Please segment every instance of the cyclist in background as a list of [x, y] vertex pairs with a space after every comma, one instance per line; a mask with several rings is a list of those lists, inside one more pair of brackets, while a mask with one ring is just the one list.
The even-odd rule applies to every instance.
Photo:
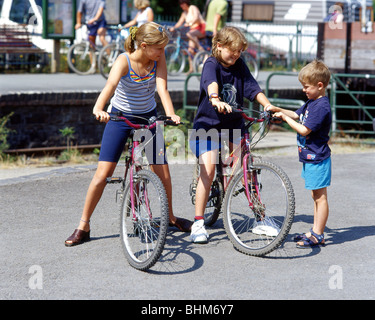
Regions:
[[134, 0], [134, 7], [138, 9], [138, 11], [136, 15], [133, 20], [130, 21], [123, 26], [123, 28], [129, 28], [129, 27], [137, 25], [139, 27], [143, 24], [147, 22], [150, 22], [154, 20], [154, 13], [151, 7], [150, 8], [150, 4], [149, 0]]
[[103, 47], [108, 44], [105, 38], [106, 34], [106, 29], [107, 23], [104, 14], [105, 4], [105, 0], [81, 0], [77, 12], [77, 22], [75, 26], [76, 30], [82, 27], [82, 16], [84, 13], [86, 23], [89, 31], [89, 39], [90, 43], [95, 44], [96, 39], [97, 35], [98, 35]]
[[188, 54], [189, 64], [189, 73], [193, 72], [193, 57], [195, 54], [197, 49], [200, 51], [204, 51], [204, 49], [198, 40], [205, 38], [205, 22], [202, 16], [198, 7], [190, 4], [190, 0], [179, 0], [180, 7], [183, 11], [178, 21], [174, 27], [170, 28], [171, 32], [180, 27], [184, 24], [184, 26], [189, 27], [189, 32], [185, 33], [189, 40], [189, 45], [188, 49], [189, 55]]

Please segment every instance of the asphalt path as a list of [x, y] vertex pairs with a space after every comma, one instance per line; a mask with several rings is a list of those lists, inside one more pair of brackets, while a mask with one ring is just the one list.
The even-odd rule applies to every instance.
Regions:
[[[208, 229], [211, 241], [205, 245], [191, 244], [187, 233], [182, 233], [170, 228], [161, 260], [147, 272], [138, 271], [129, 266], [123, 254], [119, 236], [119, 205], [115, 203], [116, 185], [108, 185], [91, 221], [91, 241], [82, 245], [70, 248], [64, 247], [64, 240], [71, 234], [78, 224], [87, 188], [96, 166], [80, 166], [56, 169], [7, 180], [0, 187], [1, 260], [0, 271], [1, 278], [0, 299], [71, 299], [182, 300], [198, 303], [208, 300], [214, 304], [219, 300], [288, 299], [375, 299], [375, 257], [373, 250], [375, 243], [375, 229], [374, 188], [375, 172], [373, 168], [375, 153], [333, 154], [333, 179], [328, 191], [330, 207], [330, 215], [326, 230], [326, 247], [310, 249], [297, 249], [291, 235], [308, 231], [312, 224], [313, 203], [300, 175], [301, 167], [296, 155], [285, 155], [281, 153], [263, 157], [275, 162], [283, 168], [291, 179], [296, 194], [296, 214], [291, 232], [283, 246], [264, 258], [247, 256], [236, 251], [226, 236], [221, 218], [213, 227]], [[175, 164], [170, 166], [173, 182], [173, 202], [175, 215], [191, 219], [195, 212], [188, 193], [193, 168], [192, 164]], [[116, 174], [120, 174], [124, 167], [120, 165]]]

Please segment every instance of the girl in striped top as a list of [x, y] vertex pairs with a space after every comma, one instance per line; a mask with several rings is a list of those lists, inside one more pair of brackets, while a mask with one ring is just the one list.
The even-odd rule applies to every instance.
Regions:
[[[171, 98], [167, 89], [167, 72], [164, 48], [169, 41], [166, 31], [159, 25], [153, 22], [149, 22], [139, 27], [132, 27], [125, 44], [126, 52], [118, 57], [112, 68], [105, 86], [98, 98], [92, 112], [98, 121], [107, 123], [103, 135], [98, 165], [97, 169], [88, 190], [79, 226], [65, 242], [65, 246], [74, 246], [90, 239], [90, 228], [89, 221], [106, 185], [106, 178], [111, 177], [123, 150], [131, 129], [125, 122], [111, 121], [108, 112], [123, 112], [132, 123], [143, 123], [137, 116], [148, 119], [156, 114], [155, 89], [157, 89], [160, 98], [166, 115], [171, 117], [174, 122], [179, 123], [181, 118], [175, 114]], [[171, 178], [167, 162], [163, 164], [153, 164], [152, 168], [162, 181], [165, 187], [169, 201], [170, 223], [182, 231], [189, 231], [192, 223], [182, 218], [176, 218], [173, 214], [172, 205], [172, 191]], [[112, 97], [107, 111], [104, 111], [107, 101]]]

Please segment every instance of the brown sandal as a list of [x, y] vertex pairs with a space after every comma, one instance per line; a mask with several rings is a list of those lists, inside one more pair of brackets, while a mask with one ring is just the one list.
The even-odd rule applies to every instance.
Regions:
[[78, 229], [75, 229], [75, 230], [72, 235], [68, 238], [67, 238], [65, 242], [65, 246], [69, 247], [73, 246], [78, 245], [85, 242], [90, 241], [90, 231], [86, 231]]

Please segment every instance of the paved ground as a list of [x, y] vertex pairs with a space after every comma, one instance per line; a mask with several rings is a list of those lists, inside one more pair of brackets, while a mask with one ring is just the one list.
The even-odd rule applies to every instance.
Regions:
[[[0, 170], [0, 218], [1, 234], [0, 299], [115, 299], [138, 300], [152, 299], [179, 300], [226, 300], [285, 299], [375, 299], [374, 281], [375, 256], [372, 249], [375, 245], [374, 170], [375, 153], [373, 149], [358, 153], [333, 153], [333, 183], [329, 190], [330, 215], [326, 231], [327, 247], [304, 250], [297, 249], [291, 239], [293, 234], [308, 231], [312, 223], [312, 201], [300, 177], [301, 166], [297, 159], [295, 144], [295, 135], [270, 135], [263, 140], [264, 148], [285, 143], [286, 147], [277, 151], [263, 150], [264, 157], [279, 164], [289, 175], [296, 193], [296, 214], [291, 233], [283, 247], [264, 258], [249, 257], [234, 250], [225, 233], [221, 219], [210, 230], [210, 243], [206, 245], [191, 244], [186, 234], [170, 230], [162, 259], [148, 272], [139, 272], [128, 265], [123, 255], [119, 237], [118, 206], [115, 202], [115, 191], [118, 186], [108, 185], [92, 219], [92, 242], [73, 248], [65, 248], [64, 241], [78, 224], [86, 191], [96, 165], [61, 166], [39, 168], [33, 167]], [[171, 165], [174, 191], [174, 210], [176, 215], [192, 219], [194, 210], [188, 195], [193, 165]], [[14, 88], [37, 91], [48, 84], [54, 89], [53, 77], [34, 77], [28, 79], [11, 75], [0, 77], [0, 93], [9, 92]], [[100, 90], [105, 83], [101, 76], [81, 77], [74, 75], [65, 75], [59, 82], [60, 90], [71, 90], [72, 79], [84, 80], [87, 90]], [[183, 79], [174, 79], [176, 87], [183, 84]], [[119, 166], [118, 173], [124, 168]]]
[[[0, 267], [1, 280], [0, 299], [128, 299], [203, 300], [302, 299], [375, 299], [374, 281], [375, 256], [372, 249], [375, 244], [375, 215], [373, 191], [375, 152], [333, 154], [333, 183], [329, 190], [330, 216], [326, 231], [327, 246], [323, 248], [301, 250], [296, 248], [291, 239], [292, 234], [308, 231], [312, 222], [312, 201], [300, 177], [300, 165], [295, 154], [286, 147], [286, 151], [270, 152], [265, 157], [279, 164], [289, 175], [296, 193], [296, 214], [291, 233], [283, 247], [264, 258], [249, 257], [234, 250], [225, 233], [221, 219], [210, 230], [210, 243], [206, 245], [191, 244], [186, 234], [170, 230], [162, 259], [148, 272], [139, 272], [128, 265], [123, 255], [119, 239], [118, 205], [114, 203], [116, 186], [109, 184], [92, 219], [92, 242], [73, 248], [66, 248], [63, 243], [77, 225], [86, 191], [95, 166], [56, 168], [26, 176], [12, 178], [1, 176], [0, 199], [1, 246], [0, 253], [2, 263]], [[174, 191], [174, 210], [176, 215], [192, 219], [194, 208], [189, 199], [188, 190], [192, 173], [192, 165], [171, 165]]]

